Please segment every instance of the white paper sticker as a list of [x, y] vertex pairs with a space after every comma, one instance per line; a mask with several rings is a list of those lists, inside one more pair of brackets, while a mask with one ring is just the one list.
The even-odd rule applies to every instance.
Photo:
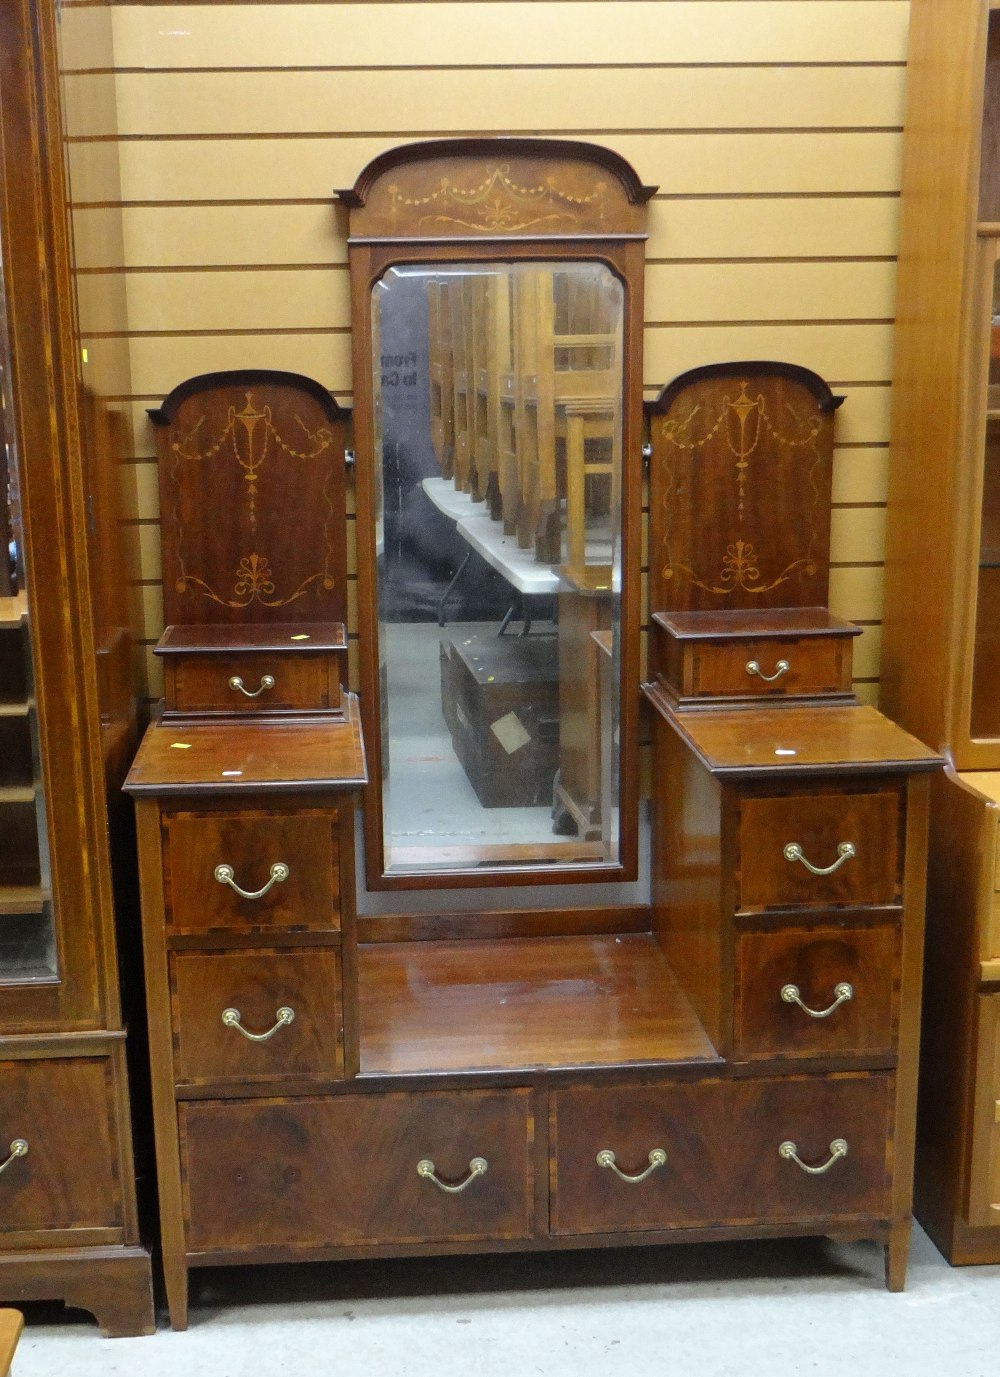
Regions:
[[491, 730], [503, 748], [508, 754], [512, 754], [530, 742], [532, 738], [515, 712], [511, 711], [491, 724]]

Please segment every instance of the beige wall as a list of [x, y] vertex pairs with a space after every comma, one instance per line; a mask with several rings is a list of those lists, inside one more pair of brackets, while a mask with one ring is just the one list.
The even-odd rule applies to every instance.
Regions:
[[[113, 4], [113, 71], [102, 43], [107, 7], [63, 0], [71, 69], [65, 77], [71, 162], [77, 184], [78, 279], [89, 359], [116, 359], [127, 342], [130, 383], [120, 399], [133, 415], [134, 451], [121, 476], [126, 519], [142, 565], [134, 605], [148, 692], [159, 693], [158, 671], [149, 652], [161, 629], [154, 450], [145, 410], [191, 374], [240, 365], [288, 368], [318, 378], [344, 403], [352, 401], [344, 219], [330, 200], [377, 151], [417, 136], [517, 132], [586, 138], [618, 149], [659, 192], [651, 207], [644, 369], [648, 397], [680, 370], [724, 358], [773, 358], [811, 367], [848, 398], [838, 414], [832, 540], [832, 607], [865, 627], [855, 652], [859, 694], [872, 701], [877, 693], [899, 169], [908, 5], [902, 0], [539, 0], [528, 3]], [[118, 132], [110, 133], [98, 98], [114, 80]], [[121, 206], [121, 241], [117, 264], [104, 233]], [[116, 304], [125, 290], [127, 334]]]

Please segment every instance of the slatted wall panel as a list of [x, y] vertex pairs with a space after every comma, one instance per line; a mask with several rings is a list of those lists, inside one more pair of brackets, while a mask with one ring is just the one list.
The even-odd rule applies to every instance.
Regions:
[[[148, 651], [161, 629], [153, 443], [144, 412], [186, 376], [219, 368], [256, 365], [293, 369], [322, 380], [344, 404], [351, 401], [345, 225], [329, 196], [383, 148], [420, 136], [514, 132], [586, 138], [618, 149], [659, 192], [651, 207], [645, 360], [648, 395], [685, 368], [725, 358], [770, 357], [812, 367], [848, 398], [837, 419], [832, 608], [865, 626], [855, 653], [860, 694], [871, 701], [877, 693], [898, 187], [908, 5], [901, 0], [538, 0], [531, 3], [318, 3], [114, 4], [113, 19], [118, 135], [90, 122], [89, 91], [109, 74], [82, 64], [67, 76], [71, 163], [87, 167], [95, 188], [114, 156], [120, 161], [124, 255], [120, 274], [81, 255], [80, 295], [95, 302], [118, 276], [126, 290], [135, 452], [122, 484], [143, 567], [138, 632]], [[86, 28], [91, 6], [64, 0], [65, 21]], [[100, 193], [76, 209], [79, 224], [106, 214]], [[159, 692], [158, 672], [147, 652], [148, 691]]]

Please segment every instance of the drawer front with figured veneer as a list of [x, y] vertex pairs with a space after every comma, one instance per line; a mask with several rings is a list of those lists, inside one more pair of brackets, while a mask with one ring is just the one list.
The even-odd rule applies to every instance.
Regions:
[[73, 1242], [60, 1231], [122, 1230], [123, 1210], [113, 1115], [113, 1093], [109, 1063], [104, 1057], [0, 1062], [0, 1236], [44, 1230], [49, 1235], [44, 1246], [54, 1247]]
[[888, 1134], [890, 1125], [891, 1076], [837, 1076], [681, 1083], [652, 1087], [565, 1090], [555, 1094], [551, 1226], [555, 1235], [747, 1224], [889, 1214]]
[[533, 1122], [530, 1091], [446, 1092], [435, 1094], [379, 1094], [231, 1102], [186, 1102], [178, 1105], [186, 1199], [187, 1247], [193, 1253], [310, 1249], [348, 1245], [488, 1239], [524, 1239], [530, 1236], [533, 1205]]
[[736, 943], [734, 1046], [736, 1058], [890, 1054], [895, 1046], [898, 994], [898, 929], [888, 926], [860, 928], [820, 926], [739, 934]]
[[694, 695], [776, 697], [850, 691], [851, 641], [810, 637], [799, 640], [752, 640], [723, 643], [695, 643], [691, 650], [691, 691]]
[[898, 902], [901, 876], [900, 803], [896, 790], [866, 793], [837, 792], [742, 798], [739, 844], [739, 904], [744, 910], [786, 906], [881, 905]]
[[338, 817], [334, 811], [304, 809], [294, 811], [182, 812], [163, 815], [168, 929], [179, 933], [226, 929], [247, 930], [326, 929], [339, 927]]
[[299, 655], [284, 650], [279, 654], [265, 656], [242, 653], [173, 655], [168, 661], [165, 678], [167, 711], [260, 714], [287, 711], [325, 711], [340, 705], [339, 667], [334, 657]]
[[300, 951], [176, 952], [171, 955], [175, 1038], [175, 1072], [178, 1082], [228, 1080], [239, 1081], [298, 1075], [340, 1075], [343, 1071], [340, 959], [338, 953], [323, 947]]

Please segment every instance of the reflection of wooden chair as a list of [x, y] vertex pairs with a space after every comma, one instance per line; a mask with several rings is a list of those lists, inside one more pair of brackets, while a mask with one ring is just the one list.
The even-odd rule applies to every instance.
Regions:
[[503, 404], [510, 378], [512, 357], [511, 320], [511, 274], [501, 268], [485, 276], [480, 321], [476, 343], [477, 430], [476, 441], [476, 466], [479, 491], [488, 503], [491, 516], [499, 521], [504, 514], [501, 480], [501, 467], [506, 445], [512, 440], [512, 427], [508, 427], [509, 411]]
[[465, 306], [464, 281], [460, 279], [449, 284], [448, 299], [452, 352], [453, 450], [453, 476], [455, 488], [461, 491], [469, 491], [472, 447], [472, 408], [469, 357], [471, 343], [469, 339], [468, 320]]
[[430, 279], [427, 291], [428, 317], [430, 410], [431, 439], [442, 477], [451, 478], [454, 472], [454, 429], [453, 364], [449, 298], [450, 283], [443, 279]]
[[562, 446], [565, 478], [566, 534], [563, 560], [566, 573], [576, 586], [586, 588], [609, 587], [611, 575], [611, 516], [618, 473], [621, 468], [621, 295], [614, 281], [581, 280], [580, 272], [558, 274], [555, 280], [555, 331], [552, 342], [556, 366], [556, 435]]

